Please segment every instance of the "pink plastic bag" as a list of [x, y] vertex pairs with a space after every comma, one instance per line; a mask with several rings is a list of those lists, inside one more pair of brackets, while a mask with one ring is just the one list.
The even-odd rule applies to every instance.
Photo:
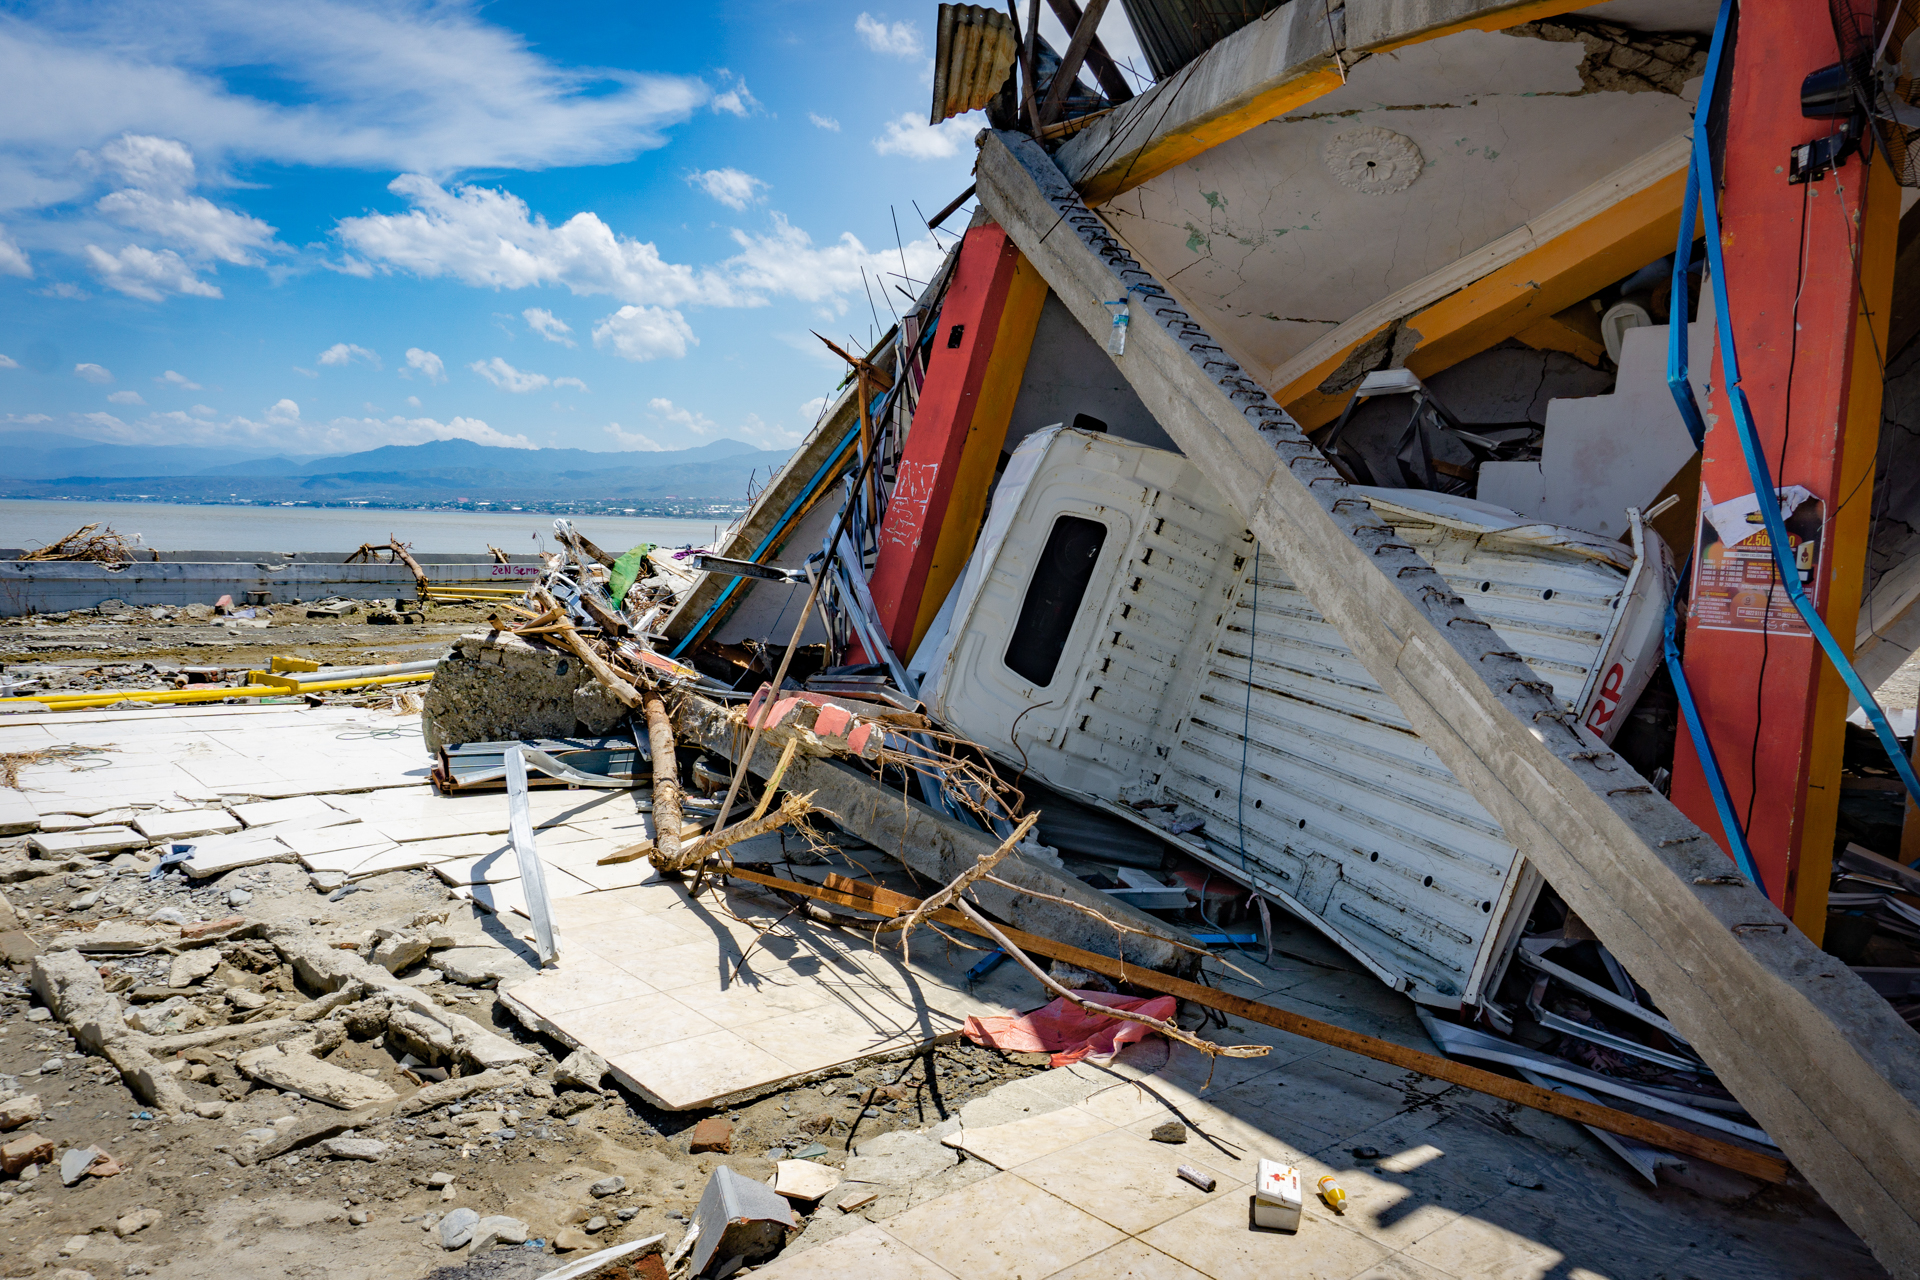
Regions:
[[[1052, 1053], [1052, 1066], [1060, 1067], [1091, 1057], [1104, 1064], [1122, 1048], [1157, 1033], [1141, 1023], [1089, 1012], [1062, 998], [1028, 1014], [985, 1018], [969, 1017], [962, 1032], [975, 1043], [1008, 1051]], [[1171, 996], [1141, 998], [1096, 991], [1076, 991], [1077, 996], [1097, 1004], [1150, 1016], [1164, 1021], [1173, 1018], [1177, 1001]]]

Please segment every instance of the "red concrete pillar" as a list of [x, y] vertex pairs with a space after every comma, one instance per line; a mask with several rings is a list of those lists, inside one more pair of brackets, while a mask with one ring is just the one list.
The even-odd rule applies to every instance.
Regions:
[[[1777, 486], [1803, 485], [1814, 496], [1787, 523], [1803, 547], [1806, 587], [1831, 630], [1850, 647], [1859, 606], [1880, 405], [1881, 366], [1899, 200], [1883, 159], [1853, 159], [1814, 184], [1787, 184], [1788, 148], [1832, 132], [1836, 121], [1803, 119], [1797, 94], [1803, 75], [1837, 59], [1827, 0], [1774, 0], [1741, 7], [1732, 72], [1720, 210], [1729, 310], [1743, 381]], [[1705, 442], [1685, 667], [1768, 893], [1814, 940], [1822, 937], [1837, 807], [1846, 692], [1773, 576], [1764, 536], [1746, 538], [1758, 525], [1741, 525], [1726, 536], [1704, 517], [1710, 505], [1737, 499], [1754, 491], [1727, 401], [1717, 347]], [[1696, 823], [1726, 844], [1690, 739], [1681, 731], [1671, 797]]]
[[901, 459], [895, 488], [881, 530], [870, 586], [882, 628], [902, 659], [910, 655], [962, 570], [981, 519], [1047, 288], [1002, 229], [989, 223], [968, 230], [942, 308], [927, 373]]

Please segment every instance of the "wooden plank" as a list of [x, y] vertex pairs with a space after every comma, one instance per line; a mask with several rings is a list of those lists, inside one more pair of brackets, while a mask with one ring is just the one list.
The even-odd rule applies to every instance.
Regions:
[[[1034, 935], [1005, 925], [1000, 931], [1026, 952], [1072, 964], [1109, 977], [1451, 1083], [1716, 1164], [1774, 1184], [1788, 1180], [1787, 1163], [1766, 1154], [1553, 1091], [1292, 1012]], [[734, 867], [724, 873], [750, 882], [887, 917], [903, 915], [920, 906], [919, 899], [831, 875], [823, 888]], [[984, 936], [984, 931], [956, 910], [940, 909], [929, 916], [934, 922]]]
[[985, 138], [976, 170], [982, 206], [1010, 233], [1089, 334], [1101, 332], [1106, 300], [1126, 290], [1137, 300], [1127, 353], [1115, 364], [1162, 426], [1217, 486], [1443, 762], [1625, 966], [1840, 1215], [1895, 1274], [1920, 1272], [1920, 1037], [1855, 974], [1813, 945], [1775, 906], [1743, 881], [1718, 847], [1619, 757], [1565, 713], [1531, 671], [1415, 551], [1400, 544], [1256, 381], [1235, 365], [1079, 199], [1047, 155], [1029, 139], [997, 132]]

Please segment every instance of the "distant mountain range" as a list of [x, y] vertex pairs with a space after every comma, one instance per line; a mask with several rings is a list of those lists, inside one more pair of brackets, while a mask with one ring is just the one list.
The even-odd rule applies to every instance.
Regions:
[[574, 449], [513, 449], [453, 440], [406, 446], [385, 446], [359, 453], [312, 458], [265, 455], [236, 458], [236, 450], [185, 446], [110, 445], [47, 433], [0, 432], [0, 498], [106, 498], [136, 496], [191, 502], [232, 500], [397, 503], [590, 501], [647, 503], [681, 498], [744, 502], [755, 471], [764, 478], [787, 460], [789, 450], [762, 450], [731, 438], [678, 451], [605, 453]]

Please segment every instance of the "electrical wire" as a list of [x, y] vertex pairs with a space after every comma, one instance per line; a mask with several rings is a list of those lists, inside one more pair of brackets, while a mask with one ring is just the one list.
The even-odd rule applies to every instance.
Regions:
[[[1799, 330], [1798, 311], [1804, 288], [1808, 232], [1808, 215], [1812, 184], [1804, 184], [1799, 237], [1799, 249], [1795, 292], [1789, 319], [1789, 361], [1784, 390], [1781, 439], [1775, 470], [1784, 475], [1790, 437], [1793, 406], [1792, 395], [1796, 367]], [[1770, 632], [1771, 612], [1780, 572], [1777, 567], [1770, 579], [1761, 619], [1762, 656], [1755, 682], [1755, 722], [1749, 761], [1750, 794], [1746, 812], [1745, 830], [1751, 831], [1759, 786], [1758, 755], [1765, 717], [1765, 676], [1770, 657]]]
[[[1736, 344], [1733, 338], [1720, 226], [1704, 112], [1695, 113], [1692, 165], [1698, 192], [1715, 303], [1717, 335], [1727, 384], [1726, 393], [1755, 495], [1773, 495], [1775, 485], [1741, 381]], [[1777, 501], [1761, 501], [1758, 505], [1783, 586], [1808, 629], [1864, 712], [1910, 797], [1920, 804], [1920, 781], [1878, 701], [1853, 667], [1849, 652], [1836, 640], [1801, 584]], [[1700, 100], [1708, 102], [1723, 56], [1733, 0], [1722, 0]], [[1691, 229], [1683, 225], [1682, 236]]]

